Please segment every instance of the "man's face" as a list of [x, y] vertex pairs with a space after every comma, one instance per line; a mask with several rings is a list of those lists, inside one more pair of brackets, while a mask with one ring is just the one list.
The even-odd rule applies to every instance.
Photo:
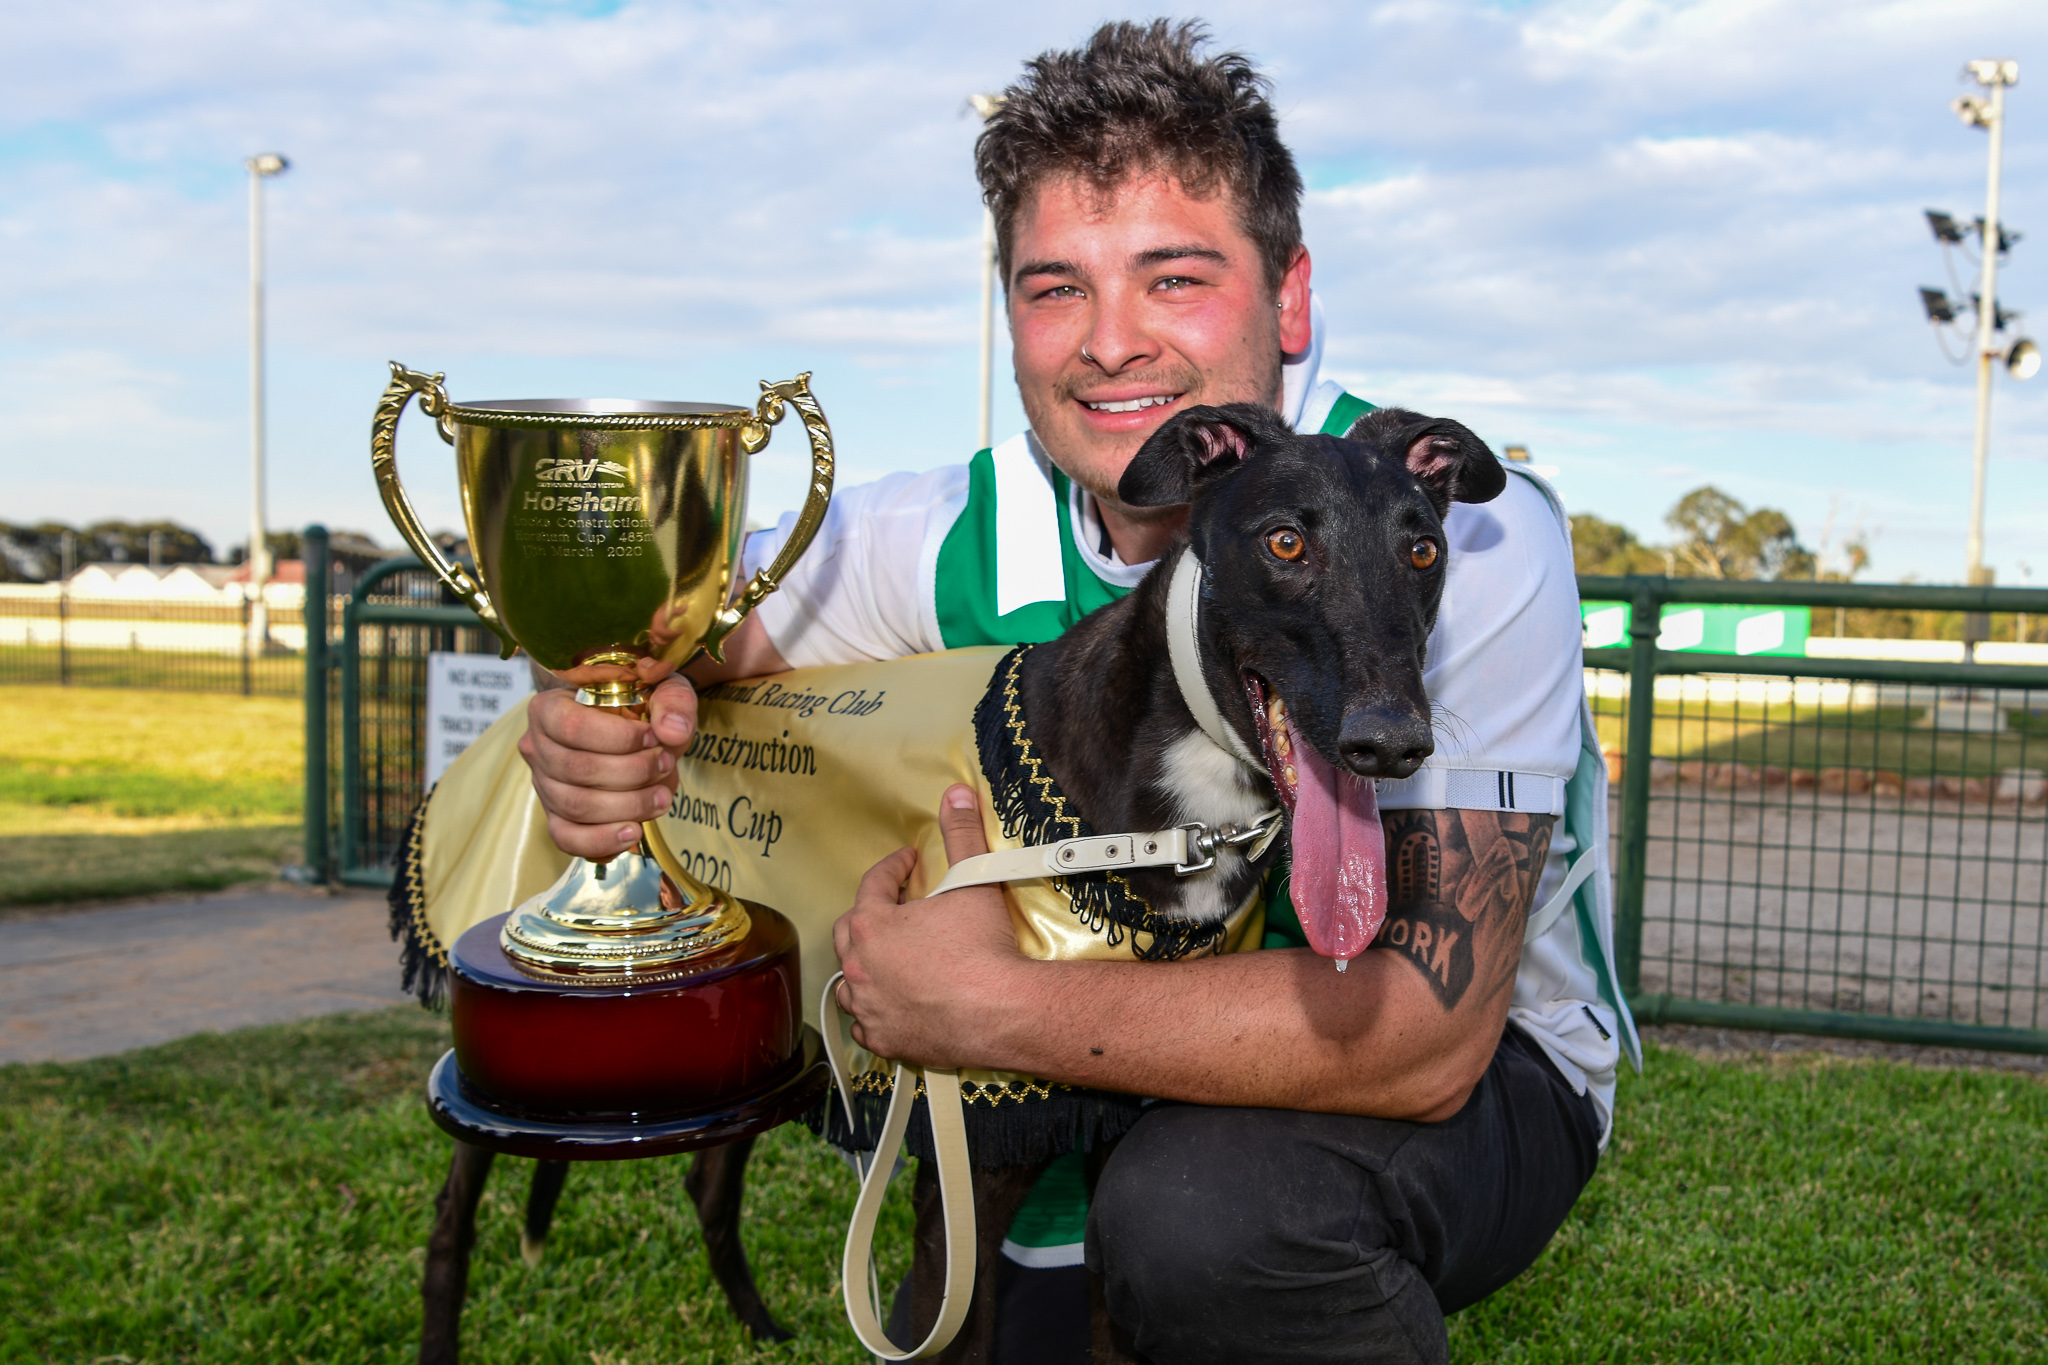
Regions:
[[1095, 497], [1139, 521], [1172, 514], [1171, 509], [1124, 509], [1115, 501], [1116, 482], [1142, 442], [1175, 412], [1196, 405], [1246, 401], [1278, 406], [1283, 352], [1306, 350], [1310, 340], [1308, 255], [1300, 251], [1276, 295], [1267, 284], [1257, 248], [1241, 226], [1229, 192], [1193, 199], [1168, 175], [1135, 178], [1108, 196], [1074, 176], [1047, 179], [1023, 206], [1013, 227], [1008, 301], [1016, 377], [1027, 418], [1052, 459]]

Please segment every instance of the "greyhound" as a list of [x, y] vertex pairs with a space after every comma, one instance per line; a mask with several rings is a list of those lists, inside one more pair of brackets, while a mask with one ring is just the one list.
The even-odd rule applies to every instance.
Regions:
[[[1167, 421], [1139, 450], [1119, 482], [1118, 499], [1131, 507], [1191, 506], [1187, 532], [1128, 596], [1085, 617], [1057, 640], [1029, 648], [1018, 664], [1018, 692], [1047, 771], [1094, 831], [1249, 827], [1278, 805], [1287, 832], [1296, 907], [1311, 948], [1342, 965], [1370, 944], [1386, 914], [1385, 846], [1372, 781], [1411, 776], [1434, 750], [1423, 654], [1440, 605], [1449, 557], [1442, 523], [1452, 502], [1484, 503], [1503, 491], [1506, 474], [1484, 444], [1462, 424], [1392, 408], [1366, 413], [1343, 438], [1296, 434], [1269, 408], [1234, 404], [1192, 408]], [[1158, 923], [1181, 927], [1180, 942], [1202, 945], [1265, 876], [1278, 840], [1215, 847], [1213, 867], [1189, 877], [1168, 868], [1136, 868], [1121, 874]], [[716, 1274], [734, 1312], [758, 1340], [786, 1340], [757, 1293], [737, 1233], [748, 1141], [702, 1154], [689, 1180]], [[1006, 1226], [1046, 1163], [976, 1166], [975, 1204], [978, 1239], [973, 1307], [941, 1361], [989, 1361], [993, 1349], [995, 1265]], [[421, 1360], [453, 1361], [462, 1269], [436, 1278], [432, 1267], [466, 1253], [488, 1154], [459, 1154], [440, 1202], [427, 1287], [429, 1333], [446, 1351]], [[937, 1183], [920, 1161], [914, 1267], [895, 1316], [918, 1337], [939, 1314], [943, 1238]], [[536, 1258], [563, 1180], [559, 1163], [543, 1163], [535, 1175], [522, 1246]], [[1095, 1359], [1126, 1360], [1095, 1295]], [[1130, 1113], [1128, 1097], [1101, 1096], [1100, 1104]], [[1106, 1144], [1090, 1153], [1090, 1180], [1106, 1155]], [[1191, 606], [1176, 616], [1176, 589]]]

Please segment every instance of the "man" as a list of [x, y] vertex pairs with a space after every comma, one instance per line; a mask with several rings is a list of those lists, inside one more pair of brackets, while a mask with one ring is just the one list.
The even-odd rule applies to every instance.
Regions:
[[[1587, 761], [1572, 559], [1555, 503], [1535, 482], [1513, 478], [1499, 500], [1451, 510], [1449, 579], [1427, 662], [1439, 747], [1416, 777], [1379, 785], [1394, 886], [1382, 938], [1343, 975], [1309, 952], [1277, 893], [1265, 951], [1176, 963], [1045, 963], [1020, 956], [998, 893], [986, 887], [898, 905], [913, 853], [878, 863], [836, 929], [844, 1006], [870, 1050], [927, 1065], [993, 1067], [1177, 1102], [1152, 1106], [1104, 1167], [1086, 1223], [1086, 1264], [1102, 1273], [1111, 1314], [1150, 1361], [1443, 1360], [1445, 1314], [1478, 1300], [1531, 1264], [1590, 1177], [1610, 1122], [1620, 1040], [1632, 1034], [1605, 960], [1604, 890], [1581, 897], [1523, 952], [1525, 918], [1562, 883], [1573, 853], [1604, 848], [1604, 771]], [[1118, 478], [1143, 440], [1178, 409], [1243, 400], [1273, 405], [1299, 429], [1343, 432], [1368, 405], [1317, 377], [1320, 341], [1297, 213], [1302, 186], [1257, 73], [1242, 56], [1205, 56], [1197, 25], [1105, 25], [1083, 49], [1038, 57], [980, 138], [976, 166], [997, 226], [1017, 381], [1031, 431], [957, 466], [844, 491], [797, 571], [727, 642], [728, 663], [689, 670], [698, 683], [801, 666], [1049, 638], [1134, 586], [1184, 525], [1185, 509], [1128, 508], [1116, 500]], [[617, 854], [660, 809], [695, 720], [694, 691], [668, 679], [644, 724], [539, 696], [523, 746], [557, 843], [587, 857]], [[1059, 1359], [1051, 1300], [1072, 1293], [1081, 1252], [1071, 1168], [1054, 1167], [1010, 1232], [1007, 1275], [999, 1317], [999, 1359]], [[941, 815], [952, 860], [983, 851], [972, 792], [954, 788]], [[750, 567], [771, 551], [787, 524], [749, 544]]]

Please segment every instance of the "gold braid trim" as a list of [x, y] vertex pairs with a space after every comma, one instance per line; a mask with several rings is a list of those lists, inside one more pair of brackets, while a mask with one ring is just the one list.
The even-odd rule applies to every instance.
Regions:
[[414, 940], [443, 971], [450, 967], [449, 954], [429, 924], [424, 880], [423, 839], [427, 808], [424, 804], [412, 823], [405, 857], [412, 867], [405, 891], [410, 922], [409, 931]]
[[[961, 1086], [963, 1101], [969, 1105], [980, 1104], [991, 1108], [1051, 1098], [1055, 1091], [1071, 1091], [1073, 1087], [1062, 1084], [1035, 1080], [994, 1082], [977, 1082], [963, 1079]], [[893, 1074], [869, 1070], [856, 1074], [849, 1086], [854, 1093], [887, 1096], [893, 1092]], [[916, 1098], [926, 1098], [925, 1082], [921, 1074], [917, 1079]]]

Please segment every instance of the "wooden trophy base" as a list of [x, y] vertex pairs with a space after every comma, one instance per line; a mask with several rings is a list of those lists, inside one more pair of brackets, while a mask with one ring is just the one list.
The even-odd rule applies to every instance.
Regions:
[[531, 978], [508, 962], [499, 943], [506, 914], [479, 923], [459, 937], [450, 954], [450, 1002], [455, 1048], [437, 1064], [429, 1083], [429, 1109], [438, 1124], [463, 1142], [511, 1154], [564, 1161], [637, 1157], [718, 1145], [789, 1121], [817, 1102], [830, 1083], [820, 1039], [802, 1021], [797, 934], [779, 912], [749, 902], [750, 931], [694, 960], [665, 968], [654, 984], [587, 984]]

